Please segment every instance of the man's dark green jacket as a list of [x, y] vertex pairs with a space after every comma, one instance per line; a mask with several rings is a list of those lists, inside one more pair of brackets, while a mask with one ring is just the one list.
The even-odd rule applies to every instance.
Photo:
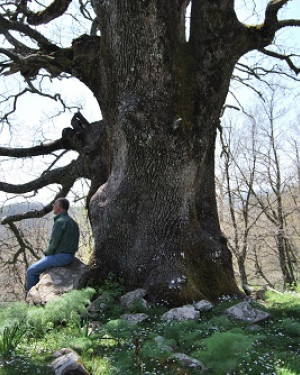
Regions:
[[62, 212], [54, 217], [54, 223], [53, 227], [49, 246], [45, 253], [46, 256], [62, 253], [67, 254], [71, 254], [75, 253], [78, 249], [79, 241], [79, 228], [76, 222], [69, 216], [67, 212]]

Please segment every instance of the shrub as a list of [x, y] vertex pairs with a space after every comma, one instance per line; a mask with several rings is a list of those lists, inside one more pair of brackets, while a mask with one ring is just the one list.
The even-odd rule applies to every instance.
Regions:
[[133, 324], [127, 321], [121, 319], [117, 319], [115, 320], [111, 320], [101, 327], [100, 334], [103, 333], [103, 335], [106, 335], [118, 341], [121, 339], [126, 340], [132, 340], [133, 334], [134, 336], [135, 327]]
[[299, 337], [300, 335], [300, 323], [288, 318], [288, 319], [283, 320], [281, 324], [281, 328], [288, 334], [293, 337]]
[[200, 335], [201, 332], [199, 323], [195, 321], [183, 321], [181, 322], [169, 322], [158, 325], [158, 327], [161, 333], [165, 338], [174, 340], [177, 346], [182, 350], [188, 350], [194, 349], [202, 345], [202, 341]]
[[20, 328], [16, 323], [12, 325], [4, 328], [2, 334], [0, 338], [0, 353], [2, 358], [8, 358], [12, 353], [13, 355], [16, 348], [20, 342], [25, 333], [25, 330]]
[[29, 307], [27, 303], [23, 302], [13, 302], [6, 305], [1, 305], [0, 308], [0, 333], [2, 332], [4, 328], [8, 327], [13, 326], [16, 324], [19, 324], [25, 321], [27, 317]]
[[277, 369], [277, 375], [297, 375], [297, 373], [287, 368], [280, 368], [282, 369]]
[[279, 317], [283, 317], [293, 315], [298, 318], [300, 318], [300, 297], [298, 293], [292, 292], [279, 293], [268, 291], [266, 295], [266, 300], [268, 304], [270, 310], [273, 316], [277, 315]]
[[121, 296], [121, 295], [124, 291], [123, 281], [122, 279], [118, 279], [111, 273], [110, 273], [107, 278], [108, 279], [105, 279], [101, 287], [98, 289], [97, 294], [102, 295], [100, 294], [105, 294], [110, 296], [110, 297], [114, 299]]
[[214, 370], [218, 374], [225, 374], [235, 369], [241, 360], [246, 357], [248, 351], [252, 345], [256, 338], [249, 336], [245, 336], [244, 332], [240, 329], [232, 329], [231, 331], [223, 332], [216, 332], [211, 336], [203, 341], [204, 349], [203, 351], [197, 351], [192, 354], [195, 358], [199, 359], [208, 367]]
[[35, 337], [40, 337], [44, 335], [44, 333], [60, 325], [65, 325], [69, 324], [78, 326], [82, 315], [86, 314], [86, 307], [90, 302], [90, 300], [95, 292], [93, 288], [88, 288], [81, 290], [73, 290], [61, 296], [59, 299], [50, 301], [43, 307], [32, 307], [28, 309], [27, 318], [27, 324], [31, 331]]

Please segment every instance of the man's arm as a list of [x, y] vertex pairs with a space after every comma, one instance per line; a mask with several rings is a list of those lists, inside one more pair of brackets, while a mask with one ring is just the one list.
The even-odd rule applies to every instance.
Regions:
[[66, 222], [56, 221], [58, 222], [55, 222], [53, 227], [50, 241], [49, 246], [46, 251], [45, 254], [47, 256], [55, 254], [58, 247], [60, 243], [64, 233], [65, 232]]

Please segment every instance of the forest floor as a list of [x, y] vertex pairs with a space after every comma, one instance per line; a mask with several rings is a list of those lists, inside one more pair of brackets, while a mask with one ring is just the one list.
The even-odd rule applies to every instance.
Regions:
[[[271, 318], [258, 324], [252, 325], [228, 319], [223, 313], [225, 309], [240, 302], [236, 299], [220, 300], [211, 311], [203, 313], [197, 321], [165, 322], [159, 318], [169, 309], [163, 306], [154, 306], [146, 312], [149, 316], [149, 320], [135, 325], [119, 317], [124, 313], [118, 302], [121, 290], [118, 286], [110, 284], [96, 294], [106, 293], [109, 302], [104, 311], [99, 315], [97, 327], [93, 331], [85, 308], [95, 296], [95, 291], [91, 289], [69, 292], [59, 299], [49, 303], [44, 307], [30, 306], [24, 302], [16, 302], [0, 306], [0, 375], [53, 374], [50, 365], [53, 360], [53, 352], [62, 348], [71, 348], [77, 352], [91, 375], [196, 375], [202, 373], [199, 369], [185, 366], [172, 357], [173, 352], [182, 353], [202, 362], [208, 369], [205, 374], [288, 375], [300, 374], [300, 293], [296, 292], [279, 293], [267, 292], [266, 299], [263, 303], [250, 302], [253, 307], [270, 313]], [[141, 304], [136, 304], [131, 312], [145, 312]]]

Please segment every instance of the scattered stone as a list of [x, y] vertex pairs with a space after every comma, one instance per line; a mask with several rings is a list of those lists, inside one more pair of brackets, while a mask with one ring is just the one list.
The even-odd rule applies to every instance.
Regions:
[[186, 305], [184, 306], [172, 309], [165, 313], [161, 316], [161, 320], [168, 321], [175, 320], [179, 321], [190, 320], [194, 320], [199, 319], [200, 315], [200, 312], [196, 310], [194, 306], [192, 305]]
[[64, 355], [69, 354], [75, 352], [70, 348], [64, 348], [60, 349], [54, 352], [53, 355], [54, 358], [57, 358]]
[[64, 293], [70, 291], [70, 290], [79, 288], [80, 284], [80, 280], [82, 276], [87, 270], [88, 266], [83, 263], [77, 258], [75, 258], [74, 262], [67, 266], [63, 267], [57, 267], [51, 268], [47, 270], [42, 274], [41, 274], [39, 282], [33, 287], [29, 291], [26, 299], [28, 303], [44, 305], [51, 300], [56, 299]]
[[201, 312], [205, 311], [209, 311], [212, 310], [213, 306], [210, 302], [205, 300], [200, 300], [202, 301], [194, 302], [193, 305], [195, 308], [197, 310]]
[[121, 307], [125, 308], [126, 310], [130, 310], [134, 305], [137, 301], [141, 301], [142, 307], [146, 309], [150, 308], [149, 307], [147, 301], [142, 297], [145, 297], [146, 293], [146, 290], [141, 288], [127, 293], [120, 298], [120, 303]]
[[207, 371], [207, 369], [205, 365], [199, 361], [182, 353], [175, 353], [167, 359], [169, 360], [167, 361], [173, 361], [177, 362], [180, 366], [189, 368], [193, 369], [197, 369], [201, 372], [198, 373], [201, 374]]
[[89, 375], [88, 371], [83, 364], [81, 360], [79, 355], [73, 350], [68, 348], [64, 348], [59, 351], [55, 352], [54, 355], [55, 356], [59, 355], [60, 352], [66, 351], [66, 354], [61, 355], [52, 362], [51, 366], [53, 370], [53, 375]]
[[252, 307], [249, 302], [245, 301], [247, 302], [242, 302], [236, 305], [231, 307], [224, 311], [224, 314], [230, 318], [239, 320], [250, 323], [250, 324], [254, 324], [267, 319], [270, 317], [270, 314], [253, 308]]
[[93, 333], [95, 331], [99, 331], [103, 324], [102, 322], [98, 321], [92, 321], [89, 323], [89, 327], [92, 329]]
[[123, 319], [135, 324], [142, 322], [149, 319], [149, 316], [147, 314], [143, 313], [137, 313], [135, 314], [125, 314], [121, 315], [121, 319]]
[[220, 296], [219, 299], [221, 301], [229, 301], [233, 298], [231, 296], [227, 295], [222, 295], [224, 296]]
[[96, 300], [92, 301], [90, 305], [88, 306], [87, 311], [88, 315], [91, 320], [95, 320], [99, 319], [99, 315], [104, 311], [106, 310], [109, 305], [109, 303], [113, 303], [112, 302], [107, 295], [103, 294], [104, 295], [99, 296]]

